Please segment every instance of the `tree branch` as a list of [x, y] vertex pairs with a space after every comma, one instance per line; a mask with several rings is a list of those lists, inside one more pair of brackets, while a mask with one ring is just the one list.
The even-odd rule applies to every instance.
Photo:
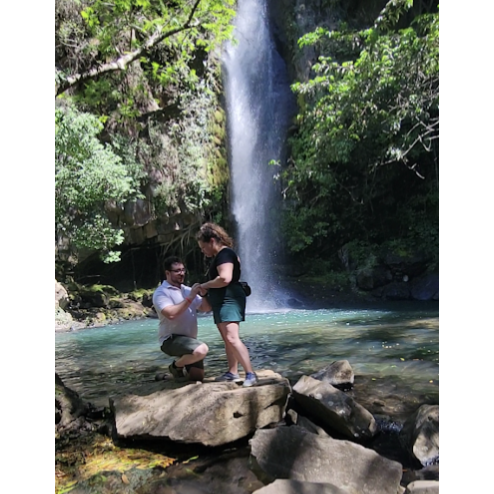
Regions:
[[93, 68], [85, 72], [71, 75], [59, 82], [55, 89], [55, 95], [58, 96], [77, 83], [83, 81], [97, 77], [104, 73], [120, 70], [124, 70], [127, 66], [153, 47], [165, 39], [185, 30], [199, 26], [199, 23], [191, 24], [192, 20], [201, 0], [196, 0], [193, 6], [186, 22], [180, 27], [162, 33], [163, 26], [159, 27], [154, 34], [149, 37], [140, 47], [133, 51], [117, 58], [112, 61]]

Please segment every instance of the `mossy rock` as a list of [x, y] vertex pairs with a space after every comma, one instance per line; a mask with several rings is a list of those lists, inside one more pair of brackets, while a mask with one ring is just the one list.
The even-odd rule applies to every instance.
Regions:
[[108, 306], [110, 309], [123, 308], [125, 307], [125, 305], [122, 300], [121, 298], [115, 297], [111, 297], [108, 302]]
[[156, 288], [151, 289], [141, 289], [135, 290], [129, 293], [128, 298], [134, 301], [142, 303], [145, 307], [152, 307], [152, 299], [155, 289]]
[[224, 116], [224, 112], [221, 110], [219, 109], [215, 111], [214, 116], [215, 121], [221, 124], [223, 122], [224, 122], [225, 117]]
[[216, 124], [216, 125], [213, 126], [213, 130], [215, 137], [219, 138], [221, 141], [225, 136], [225, 129], [221, 126]]
[[82, 291], [79, 293], [81, 301], [81, 307], [88, 308], [92, 307], [105, 308], [109, 307], [109, 302], [110, 298], [109, 295], [103, 292], [93, 291]]
[[103, 312], [97, 312], [94, 317], [95, 321], [100, 322], [106, 322], [107, 318], [106, 314]]
[[121, 319], [129, 320], [141, 318], [147, 316], [148, 312], [146, 309], [139, 304], [139, 306], [135, 305], [126, 305], [125, 307], [116, 309], [115, 312], [118, 318]]
[[108, 295], [119, 295], [119, 291], [111, 285], [107, 285], [95, 284], [96, 285], [92, 285], [84, 287], [83, 289], [86, 293], [86, 291], [96, 293], [104, 293]]
[[63, 323], [72, 321], [72, 317], [71, 314], [65, 311], [61, 308], [59, 307], [55, 307], [55, 320]]
[[114, 297], [119, 295], [119, 292], [113, 286], [109, 285], [92, 285], [90, 286], [81, 287], [78, 294], [82, 302], [81, 305], [93, 307], [104, 308], [109, 307], [110, 299], [114, 298]]
[[73, 292], [78, 292], [82, 287], [82, 286], [73, 281], [64, 285], [69, 294], [69, 295]]

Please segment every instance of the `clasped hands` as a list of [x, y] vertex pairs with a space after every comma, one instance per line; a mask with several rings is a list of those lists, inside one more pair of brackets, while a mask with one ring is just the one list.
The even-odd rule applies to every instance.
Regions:
[[208, 290], [203, 288], [202, 287], [200, 283], [196, 283], [192, 286], [190, 294], [191, 297], [195, 297], [198, 294], [202, 296], [204, 296], [207, 294]]

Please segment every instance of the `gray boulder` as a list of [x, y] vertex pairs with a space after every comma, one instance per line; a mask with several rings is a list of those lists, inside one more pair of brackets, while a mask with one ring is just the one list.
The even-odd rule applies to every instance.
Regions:
[[407, 469], [404, 473], [402, 479], [402, 484], [407, 485], [415, 481], [420, 480], [432, 480], [439, 481], [439, 464], [435, 464], [423, 468], [419, 470]]
[[385, 266], [379, 265], [371, 268], [363, 269], [358, 272], [356, 276], [356, 283], [358, 288], [365, 291], [369, 291], [379, 287], [383, 286], [392, 281], [392, 275], [390, 271]]
[[283, 479], [277, 479], [272, 483], [257, 490], [252, 494], [350, 494], [350, 491], [338, 487], [330, 483], [320, 483]]
[[402, 252], [399, 248], [395, 249], [383, 248], [380, 257], [383, 263], [388, 267], [395, 278], [401, 278], [405, 275], [412, 277], [416, 277], [424, 272], [430, 259], [430, 257], [421, 252], [415, 251]]
[[70, 301], [68, 293], [64, 287], [55, 279], [55, 308], [60, 307], [63, 311], [68, 306]]
[[404, 282], [392, 282], [384, 287], [382, 291], [382, 297], [388, 300], [406, 300], [410, 298], [410, 289], [408, 283]]
[[243, 388], [234, 383], [228, 382], [220, 383], [212, 382], [180, 384], [172, 382], [155, 383], [155, 386], [161, 386], [160, 390], [147, 394], [137, 394], [111, 398], [110, 406], [115, 416], [116, 434], [122, 438], [159, 438], [184, 443], [200, 443], [207, 446], [216, 446], [232, 442], [250, 434], [259, 428], [280, 422], [283, 418], [290, 389], [288, 380], [271, 371], [260, 371], [258, 375], [260, 382], [257, 387]]
[[418, 408], [416, 412], [406, 420], [400, 433], [400, 439], [402, 443], [414, 457], [424, 466], [431, 465], [438, 462], [439, 456], [439, 405], [423, 405]]
[[406, 486], [405, 494], [439, 494], [439, 481], [428, 481], [421, 480], [410, 483]]
[[359, 440], [373, 437], [377, 431], [377, 424], [371, 413], [352, 399], [352, 398], [328, 383], [319, 381], [309, 376], [302, 376], [293, 387], [293, 395], [295, 400], [309, 417], [314, 417], [325, 428], [333, 429], [354, 440]]
[[302, 415], [298, 414], [297, 412], [292, 409], [288, 410], [286, 415], [288, 416], [290, 420], [293, 425], [297, 425], [315, 434], [327, 437], [329, 436], [325, 430], [312, 422], [312, 421]]
[[411, 284], [411, 289], [410, 291], [412, 299], [425, 301], [428, 300], [437, 300], [439, 291], [439, 275], [437, 274], [429, 273], [414, 279]]
[[348, 360], [340, 360], [334, 362], [315, 373], [309, 377], [328, 383], [334, 386], [346, 384], [354, 384], [354, 372]]
[[374, 451], [349, 441], [317, 436], [297, 426], [258, 430], [250, 441], [253, 469], [264, 482], [272, 482], [276, 479], [286, 479], [319, 483], [329, 483], [349, 494], [395, 494], [399, 493], [402, 473], [401, 464], [381, 456]]

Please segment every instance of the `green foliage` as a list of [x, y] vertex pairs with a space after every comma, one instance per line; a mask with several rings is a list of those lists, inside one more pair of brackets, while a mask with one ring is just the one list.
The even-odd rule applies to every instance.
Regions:
[[96, 116], [79, 112], [71, 107], [55, 109], [55, 219], [57, 239], [68, 239], [77, 249], [84, 248], [101, 250], [109, 262], [118, 258], [110, 249], [123, 242], [123, 231], [113, 227], [106, 216], [105, 207], [109, 202], [121, 203], [137, 195], [137, 173], [134, 162], [125, 163], [117, 153], [122, 153], [121, 144], [116, 148], [101, 143], [97, 137], [103, 126]]
[[182, 212], [201, 215], [213, 200], [217, 200], [225, 183], [225, 178], [218, 170], [218, 148], [209, 128], [214, 120], [214, 114], [217, 104], [217, 95], [207, 87], [206, 82], [202, 81], [195, 90], [182, 93], [179, 117], [169, 120], [165, 126], [151, 121], [148, 126], [149, 139], [140, 143], [139, 157], [143, 163], [147, 163], [148, 170], [161, 178], [152, 187], [152, 199], [156, 216], [169, 217]]
[[[166, 89], [170, 98], [175, 98], [183, 89], [193, 89], [200, 80], [197, 71], [205, 54], [219, 46], [233, 35], [234, 0], [180, 0], [172, 2], [154, 2], [147, 0], [118, 0], [111, 2], [100, 0], [56, 0], [57, 22], [56, 37], [57, 71], [58, 95], [82, 79], [85, 83], [77, 87], [79, 100], [93, 106], [104, 95], [103, 101], [109, 98], [113, 100], [112, 110], [120, 113], [121, 118], [131, 119], [142, 112], [142, 106], [151, 96], [149, 88], [156, 85]], [[131, 94], [138, 88], [139, 95]]]
[[[57, 124], [57, 239], [67, 238], [77, 248], [101, 249], [108, 261], [116, 259], [117, 254], [110, 251], [111, 245], [120, 245], [124, 240], [123, 231], [113, 227], [121, 218], [125, 203], [136, 198], [140, 190], [149, 204], [150, 219], [158, 221], [180, 214], [179, 222], [195, 221], [211, 209], [221, 208], [225, 195], [228, 172], [224, 149], [224, 117], [218, 109], [220, 71], [214, 50], [233, 35], [234, 0], [182, 0], [171, 2], [152, 2], [148, 0], [119, 0], [112, 2], [97, 0], [56, 0], [55, 11], [56, 27], [55, 40], [57, 99], [73, 109], [62, 114]], [[81, 191], [74, 186], [66, 163], [82, 163], [80, 175], [93, 182], [81, 185]], [[96, 175], [98, 168], [110, 179], [104, 196], [96, 186], [102, 179]], [[79, 141], [85, 142], [86, 155], [80, 156], [75, 146], [69, 147], [63, 140]], [[184, 232], [177, 231], [177, 238]]]
[[344, 245], [345, 255], [348, 259], [349, 267], [358, 266], [360, 270], [365, 270], [374, 267], [377, 263], [377, 257], [378, 246], [361, 240], [353, 240]]
[[331, 245], [334, 250], [353, 239], [376, 243], [393, 236], [404, 236], [420, 246], [437, 252], [438, 210], [437, 206], [438, 188], [437, 164], [439, 125], [439, 54], [438, 13], [418, 16], [410, 26], [403, 27], [403, 15], [412, 5], [411, 0], [390, 0], [372, 27], [362, 31], [351, 31], [345, 24], [340, 31], [330, 32], [321, 28], [299, 40], [300, 46], [316, 44], [322, 55], [313, 67], [313, 77], [308, 81], [293, 84], [299, 102], [298, 131], [290, 141], [292, 156], [283, 178], [289, 206], [287, 218], [289, 246], [292, 252], [317, 253]]

